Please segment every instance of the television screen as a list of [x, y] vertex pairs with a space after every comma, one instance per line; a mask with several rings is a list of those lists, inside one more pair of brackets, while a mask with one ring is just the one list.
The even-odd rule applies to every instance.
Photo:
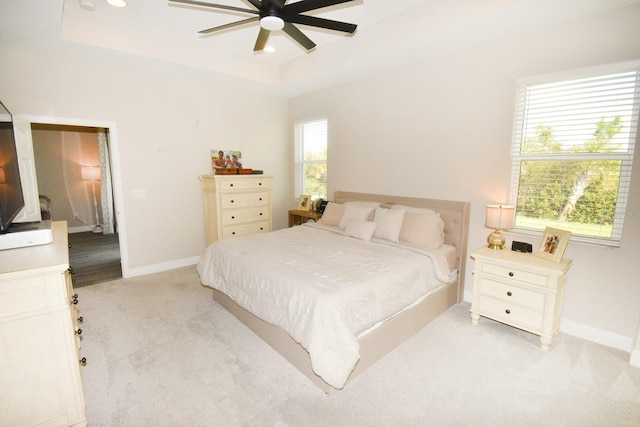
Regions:
[[19, 173], [18, 160], [14, 133], [11, 114], [0, 101], [0, 233], [7, 233], [11, 222], [24, 206], [24, 201]]

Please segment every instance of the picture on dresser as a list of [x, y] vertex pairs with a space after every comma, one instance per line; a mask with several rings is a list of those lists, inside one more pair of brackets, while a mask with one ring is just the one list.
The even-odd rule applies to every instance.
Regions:
[[534, 254], [545, 259], [559, 263], [561, 261], [570, 239], [571, 233], [572, 232], [564, 230], [548, 227], [546, 227], [542, 235], [539, 248]]
[[242, 152], [239, 150], [223, 150], [211, 150], [211, 154], [212, 166], [213, 169], [242, 169]]
[[311, 196], [309, 195], [305, 195], [301, 194], [299, 197], [298, 201], [298, 205], [297, 209], [300, 210], [305, 211], [309, 211], [311, 207]]

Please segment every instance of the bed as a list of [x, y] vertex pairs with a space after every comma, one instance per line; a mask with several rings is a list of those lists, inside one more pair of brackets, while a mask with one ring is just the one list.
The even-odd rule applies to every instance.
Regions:
[[[276, 231], [214, 242], [206, 250], [198, 264], [198, 272], [204, 286], [212, 287], [214, 299], [282, 355], [326, 393], [336, 392], [371, 365], [450, 307], [463, 299], [470, 204], [463, 202], [336, 191], [320, 222]], [[428, 224], [428, 234], [413, 224]]]

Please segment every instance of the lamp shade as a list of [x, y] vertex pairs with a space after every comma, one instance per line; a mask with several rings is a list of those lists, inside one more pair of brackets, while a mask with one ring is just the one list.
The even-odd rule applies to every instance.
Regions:
[[98, 167], [86, 166], [81, 168], [81, 171], [82, 179], [96, 181], [101, 179], [100, 172], [100, 168]]
[[500, 230], [508, 230], [513, 227], [513, 223], [515, 210], [515, 206], [495, 205], [486, 205], [486, 216], [485, 227]]

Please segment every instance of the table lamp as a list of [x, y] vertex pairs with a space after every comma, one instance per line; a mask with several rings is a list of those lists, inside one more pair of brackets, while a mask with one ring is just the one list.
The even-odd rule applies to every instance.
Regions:
[[512, 229], [515, 210], [515, 206], [493, 205], [486, 205], [486, 216], [485, 227], [495, 229], [488, 237], [487, 240], [489, 249], [503, 250], [505, 244], [505, 240], [501, 233], [502, 230], [507, 230]]

